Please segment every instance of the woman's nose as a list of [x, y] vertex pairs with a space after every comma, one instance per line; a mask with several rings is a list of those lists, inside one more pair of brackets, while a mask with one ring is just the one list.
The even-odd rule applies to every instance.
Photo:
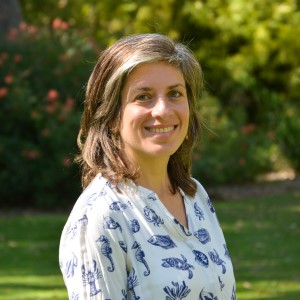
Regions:
[[152, 115], [155, 117], [162, 117], [169, 114], [170, 112], [170, 105], [168, 101], [169, 100], [164, 97], [158, 97], [156, 100], [152, 109]]

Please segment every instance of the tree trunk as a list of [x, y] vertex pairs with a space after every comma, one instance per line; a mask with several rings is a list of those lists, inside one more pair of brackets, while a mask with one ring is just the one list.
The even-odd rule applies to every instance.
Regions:
[[21, 8], [20, 7], [18, 0], [0, 0], [0, 33], [4, 34], [8, 33], [11, 28], [17, 28], [22, 20]]

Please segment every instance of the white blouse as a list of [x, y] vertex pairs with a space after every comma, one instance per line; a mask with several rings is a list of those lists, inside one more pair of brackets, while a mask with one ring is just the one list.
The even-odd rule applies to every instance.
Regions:
[[59, 256], [60, 266], [69, 295], [69, 299], [134, 300], [159, 300], [163, 299], [170, 300], [180, 299], [187, 300], [236, 300], [235, 282], [231, 260], [226, 245], [214, 208], [207, 194], [201, 185], [197, 181], [197, 191], [194, 198], [186, 196], [182, 191], [188, 222], [188, 229], [179, 223], [165, 207], [154, 192], [130, 182], [126, 185], [120, 185], [121, 193], [116, 190], [107, 180], [99, 175], [93, 181], [83, 192], [77, 201], [64, 228], [61, 238]]

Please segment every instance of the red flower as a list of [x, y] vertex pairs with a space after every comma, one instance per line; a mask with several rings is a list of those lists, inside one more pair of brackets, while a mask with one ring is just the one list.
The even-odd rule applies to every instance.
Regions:
[[22, 31], [26, 31], [28, 27], [26, 23], [25, 22], [21, 22], [19, 26], [19, 29]]
[[68, 167], [70, 167], [72, 163], [71, 159], [69, 157], [65, 157], [62, 162], [63, 166]]
[[9, 91], [8, 88], [4, 87], [0, 87], [0, 99], [6, 97]]
[[13, 76], [11, 74], [7, 74], [4, 78], [4, 82], [7, 84], [8, 84], [12, 83], [13, 79]]
[[58, 91], [54, 89], [50, 89], [47, 94], [47, 100], [50, 102], [55, 102], [57, 101], [59, 97], [59, 93]]
[[61, 29], [61, 30], [65, 30], [68, 29], [69, 25], [67, 22], [63, 21], [59, 18], [55, 18], [52, 23], [52, 28], [56, 30]]

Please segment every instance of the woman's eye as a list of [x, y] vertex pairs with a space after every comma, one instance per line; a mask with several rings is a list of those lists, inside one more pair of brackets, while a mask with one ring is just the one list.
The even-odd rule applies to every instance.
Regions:
[[178, 91], [171, 91], [169, 94], [170, 97], [173, 98], [179, 98], [181, 96], [183, 96], [181, 95], [183, 94]]
[[136, 100], [141, 101], [145, 101], [151, 99], [151, 96], [147, 94], [141, 94], [143, 95], [138, 95], [136, 98]]

